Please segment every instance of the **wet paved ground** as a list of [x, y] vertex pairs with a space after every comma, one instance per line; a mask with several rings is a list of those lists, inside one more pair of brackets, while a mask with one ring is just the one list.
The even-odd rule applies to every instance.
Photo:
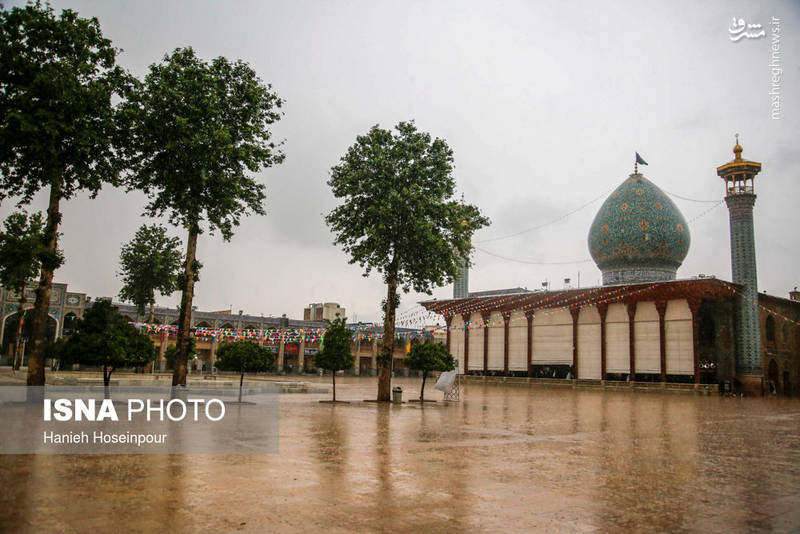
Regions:
[[[669, 394], [468, 385], [460, 403], [392, 406], [361, 403], [334, 405], [317, 403], [330, 395], [282, 395], [280, 453], [265, 455], [84, 456], [0, 456], [0, 531], [50, 532], [118, 531], [137, 532], [241, 531], [250, 532], [452, 532], [624, 532], [647, 531], [694, 532], [800, 532], [800, 401], [781, 399], [739, 399]], [[337, 397], [358, 401], [375, 396], [376, 379], [337, 379]], [[408, 398], [418, 395], [418, 379], [398, 379]], [[429, 397], [442, 398], [430, 385]]]

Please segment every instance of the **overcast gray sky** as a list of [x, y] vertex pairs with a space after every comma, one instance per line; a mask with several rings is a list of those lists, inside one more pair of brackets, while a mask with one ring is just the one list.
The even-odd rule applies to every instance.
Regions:
[[[138, 76], [176, 47], [191, 46], [206, 60], [221, 55], [247, 61], [286, 101], [284, 118], [273, 128], [278, 139], [285, 139], [286, 161], [258, 175], [267, 188], [267, 215], [247, 218], [229, 243], [205, 233], [198, 242], [198, 259], [204, 264], [194, 303], [202, 310], [241, 309], [250, 314], [302, 316], [302, 308], [310, 302], [336, 301], [347, 308], [349, 319], [380, 320], [379, 304], [386, 293], [378, 275], [365, 278], [334, 245], [322, 217], [337, 204], [326, 184], [330, 170], [353, 141], [375, 124], [386, 127], [414, 118], [419, 128], [446, 139], [455, 152], [457, 189], [492, 219], [492, 225], [476, 234], [475, 242], [518, 232], [550, 221], [602, 195], [602, 199], [556, 223], [512, 238], [477, 245], [495, 255], [531, 262], [588, 261], [587, 231], [604, 198], [631, 173], [636, 150], [650, 163], [643, 173], [666, 191], [699, 200], [722, 199], [723, 185], [714, 168], [732, 159], [733, 134], [739, 133], [745, 157], [764, 164], [756, 183], [755, 225], [760, 289], [781, 296], [800, 282], [798, 104], [800, 3], [795, 2], [620, 2], [385, 2], [139, 1], [52, 1], [57, 10], [67, 7], [100, 20], [104, 34], [123, 50], [118, 62]], [[120, 285], [116, 275], [120, 247], [142, 223], [143, 196], [106, 187], [94, 201], [83, 195], [62, 204], [65, 265], [56, 272], [56, 280], [95, 297], [116, 295]], [[723, 204], [703, 215], [713, 204], [674, 200], [690, 223], [692, 245], [678, 277], [708, 274], [731, 279], [727, 207]], [[546, 278], [558, 289], [564, 278], [580, 278], [582, 286], [598, 284], [601, 275], [592, 262], [563, 265], [535, 265], [504, 260], [476, 250], [470, 277], [471, 291], [516, 286], [538, 287]], [[780, 121], [770, 115], [772, 17], [780, 18]], [[731, 40], [729, 30], [733, 16], [764, 27], [767, 38]], [[401, 313], [426, 296], [411, 293], [402, 297]], [[178, 293], [158, 299], [160, 305], [178, 305]], [[450, 298], [451, 286], [433, 292], [436, 298]], [[45, 210], [45, 196], [39, 195], [32, 207]], [[7, 201], [0, 209], [3, 218], [14, 208]]]

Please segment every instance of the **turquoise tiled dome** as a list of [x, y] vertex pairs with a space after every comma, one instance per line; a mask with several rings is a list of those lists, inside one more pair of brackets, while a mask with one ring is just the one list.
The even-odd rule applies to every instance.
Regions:
[[676, 271], [688, 253], [690, 238], [688, 226], [680, 211], [665, 193], [641, 174], [632, 174], [611, 195], [602, 205], [591, 226], [588, 239], [590, 252], [599, 269], [603, 272], [604, 284], [639, 282], [675, 279]]

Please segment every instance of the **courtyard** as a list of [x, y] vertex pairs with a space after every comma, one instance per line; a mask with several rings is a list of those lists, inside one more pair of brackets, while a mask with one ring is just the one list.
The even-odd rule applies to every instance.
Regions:
[[[5, 512], [0, 518], [0, 531], [72, 532], [103, 531], [110, 525], [121, 531], [364, 532], [491, 532], [720, 531], [793, 532], [800, 528], [800, 402], [791, 399], [700, 396], [660, 392], [639, 393], [542, 387], [514, 387], [471, 383], [463, 387], [461, 402], [391, 405], [361, 402], [375, 396], [375, 378], [345, 377], [337, 380], [337, 398], [354, 402], [334, 405], [317, 402], [331, 397], [321, 392], [329, 378], [302, 378], [313, 383], [310, 394], [281, 394], [279, 453], [258, 455], [7, 455], [0, 457], [0, 501]], [[393, 385], [402, 385], [406, 400], [418, 397], [419, 379], [394, 379]], [[428, 398], [441, 399], [441, 394], [429, 386]]]

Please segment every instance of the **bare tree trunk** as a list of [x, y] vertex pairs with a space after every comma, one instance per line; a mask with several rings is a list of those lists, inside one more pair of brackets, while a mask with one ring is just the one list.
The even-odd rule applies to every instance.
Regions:
[[[44, 354], [47, 343], [47, 323], [54, 269], [43, 263], [31, 320], [31, 326], [30, 347], [28, 361], [27, 386], [44, 386], [45, 382], [44, 365]], [[61, 182], [60, 177], [51, 183], [46, 225], [44, 232], [44, 252], [49, 256], [54, 258], [57, 251], [58, 228], [61, 220], [61, 215], [59, 211], [59, 203], [61, 195]]]
[[423, 377], [421, 390], [420, 395], [420, 402], [424, 402], [424, 391], [428, 372], [427, 370], [423, 370]]
[[23, 333], [23, 324], [24, 306], [26, 302], [25, 288], [25, 284], [22, 284], [20, 291], [20, 299], [17, 312], [18, 314], [18, 322], [16, 334], [14, 341], [12, 370], [19, 370], [21, 365], [21, 356], [19, 353], [21, 343], [20, 343]]
[[154, 314], [154, 302], [151, 301], [148, 321], [151, 326], [153, 324], [155, 319]]
[[387, 285], [387, 295], [384, 326], [384, 337], [382, 345], [382, 354], [387, 358], [381, 358], [379, 362], [378, 387], [378, 401], [389, 402], [391, 398], [391, 367], [393, 355], [394, 343], [394, 338], [395, 306], [397, 286], [397, 272], [393, 262]]
[[336, 387], [335, 382], [336, 370], [332, 371], [333, 394], [333, 401], [335, 404], [336, 400]]
[[188, 350], [189, 352], [192, 306], [194, 283], [194, 265], [196, 258], [196, 246], [199, 229], [196, 223], [190, 226], [187, 242], [186, 258], [184, 268], [184, 274], [177, 340], [176, 360], [173, 375], [172, 386], [186, 385]]

